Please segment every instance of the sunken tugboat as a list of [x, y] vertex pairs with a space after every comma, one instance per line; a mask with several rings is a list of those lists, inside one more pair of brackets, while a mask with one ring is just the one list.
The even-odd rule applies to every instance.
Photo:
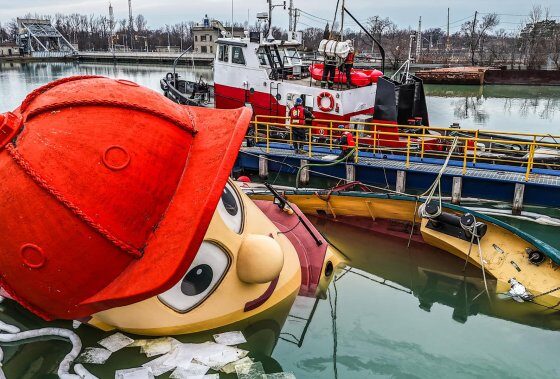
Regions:
[[[2, 135], [0, 157], [0, 176], [2, 180], [0, 221], [5, 232], [0, 245], [0, 285], [2, 293], [44, 319], [79, 319], [105, 330], [116, 328], [134, 333], [152, 335], [183, 334], [213, 329], [245, 320], [280, 305], [292, 304], [299, 291], [314, 297], [327, 285], [339, 261], [326, 242], [295, 206], [253, 203], [228, 178], [251, 117], [249, 109], [217, 110], [180, 106], [151, 91], [132, 82], [101, 77], [70, 77], [46, 85], [32, 92], [15, 111], [0, 115]], [[309, 242], [304, 249], [293, 244], [296, 239]], [[289, 233], [281, 225], [293, 225]]]

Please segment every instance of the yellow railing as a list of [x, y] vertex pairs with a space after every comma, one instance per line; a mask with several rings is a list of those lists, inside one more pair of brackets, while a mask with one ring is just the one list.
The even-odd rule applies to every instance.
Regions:
[[[410, 167], [413, 156], [422, 160], [426, 158], [437, 158], [444, 159], [450, 154], [449, 150], [454, 140], [458, 138], [458, 145], [451, 154], [451, 159], [462, 161], [462, 170], [464, 174], [470, 166], [479, 163], [501, 164], [525, 168], [525, 181], [529, 179], [535, 168], [546, 168], [560, 171], [560, 140], [560, 136], [511, 132], [469, 130], [450, 128], [392, 125], [376, 123], [352, 122], [341, 122], [329, 120], [313, 120], [314, 125], [294, 125], [289, 123], [289, 118], [278, 116], [257, 116], [252, 123], [255, 132], [251, 137], [255, 143], [266, 143], [266, 151], [270, 153], [270, 144], [276, 142], [293, 144], [295, 136], [293, 131], [297, 129], [305, 130], [305, 139], [299, 142], [307, 147], [307, 155], [311, 158], [318, 148], [333, 150], [342, 148], [338, 140], [342, 130], [334, 125], [345, 125], [345, 130], [352, 133], [356, 142], [358, 152], [353, 159], [358, 162], [360, 152], [369, 152], [377, 154], [397, 154], [405, 156], [406, 167]], [[280, 135], [289, 135], [289, 140]]]

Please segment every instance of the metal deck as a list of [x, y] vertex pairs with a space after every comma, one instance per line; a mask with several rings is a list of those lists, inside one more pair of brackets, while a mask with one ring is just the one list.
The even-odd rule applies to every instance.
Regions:
[[[530, 174], [526, 181], [525, 168], [505, 165], [480, 164], [478, 168], [471, 164], [464, 170], [463, 162], [451, 161], [442, 176], [442, 190], [451, 195], [454, 178], [461, 178], [462, 196], [472, 197], [509, 202], [513, 201], [517, 186], [523, 185], [525, 204], [560, 207], [560, 172], [556, 170], [539, 170]], [[393, 157], [387, 159], [371, 156], [374, 154], [360, 154], [358, 163], [339, 164], [329, 167], [311, 167], [311, 175], [314, 176], [314, 171], [350, 180], [355, 179], [367, 184], [396, 188], [397, 172], [404, 172], [406, 176], [406, 191], [425, 191], [436, 177], [443, 164], [443, 159], [426, 159], [422, 161], [410, 159], [407, 163], [403, 157]], [[311, 158], [306, 154], [297, 154], [286, 144], [284, 147], [272, 146], [267, 151], [264, 146], [242, 147], [237, 164], [240, 169], [259, 170], [259, 156], [266, 157], [269, 171], [295, 173], [301, 165], [301, 159], [311, 163], [330, 163], [322, 158], [328, 155], [338, 154], [337, 150], [320, 152], [315, 150]], [[348, 178], [345, 165], [354, 166], [354, 178]]]

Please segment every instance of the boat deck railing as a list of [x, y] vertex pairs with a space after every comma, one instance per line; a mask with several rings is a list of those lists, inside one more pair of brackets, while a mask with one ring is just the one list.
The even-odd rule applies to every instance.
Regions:
[[[349, 121], [313, 120], [313, 125], [291, 125], [289, 117], [277, 116], [256, 116], [252, 124], [253, 132], [248, 135], [249, 140], [264, 147], [269, 154], [271, 145], [279, 143], [293, 143], [295, 129], [303, 130], [304, 139], [299, 141], [305, 148], [305, 154], [310, 158], [339, 151], [342, 147], [339, 140], [342, 130], [338, 125], [345, 125], [345, 130], [353, 134], [357, 150], [353, 161], [358, 164], [361, 157], [377, 157], [404, 160], [407, 168], [414, 162], [433, 163], [447, 158], [462, 166], [463, 175], [471, 167], [499, 167], [512, 168], [525, 174], [525, 182], [532, 176], [545, 172], [560, 175], [560, 136], [547, 134], [539, 134], [516, 132], [471, 130], [454, 128], [432, 127]], [[450, 153], [451, 147], [457, 141], [455, 148]]]

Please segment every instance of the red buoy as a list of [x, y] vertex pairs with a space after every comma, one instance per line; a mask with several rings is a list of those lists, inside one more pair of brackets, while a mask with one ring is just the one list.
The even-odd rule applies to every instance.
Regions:
[[15, 111], [0, 115], [0, 223], [4, 231], [0, 244], [0, 285], [13, 299], [45, 319], [74, 319], [87, 316], [99, 311], [140, 301], [165, 291], [182, 277], [193, 260], [211, 219], [245, 134], [251, 115], [248, 109], [214, 110], [177, 105], [159, 94], [129, 81], [97, 77], [70, 77], [48, 84], [32, 92]]

